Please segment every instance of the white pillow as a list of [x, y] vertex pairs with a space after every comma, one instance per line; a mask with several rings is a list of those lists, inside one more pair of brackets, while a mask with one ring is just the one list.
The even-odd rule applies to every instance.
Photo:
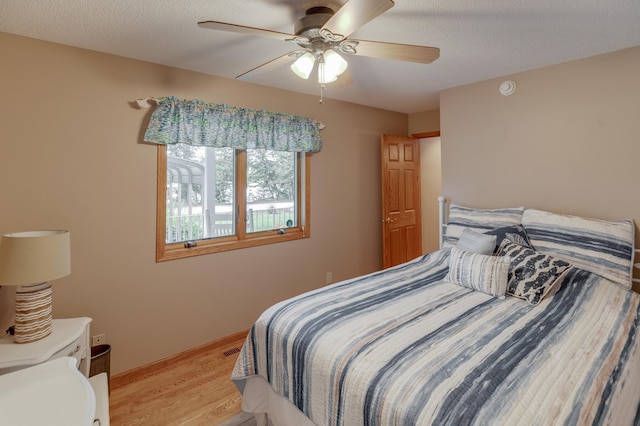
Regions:
[[468, 228], [464, 228], [456, 245], [459, 249], [474, 253], [489, 255], [493, 253], [496, 247], [497, 236], [479, 233]]

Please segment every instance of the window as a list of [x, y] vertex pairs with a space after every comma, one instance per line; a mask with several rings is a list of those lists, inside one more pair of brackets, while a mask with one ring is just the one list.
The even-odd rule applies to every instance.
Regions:
[[222, 251], [305, 238], [309, 236], [309, 162], [310, 154], [259, 149], [241, 149], [193, 146], [184, 144], [158, 146], [158, 167], [156, 261], [163, 261]]
[[144, 136], [145, 141], [158, 144], [156, 260], [160, 261], [304, 238], [309, 236], [309, 223], [310, 153], [319, 152], [322, 146], [320, 131], [323, 125], [315, 120], [290, 114], [208, 103], [198, 100], [182, 100], [171, 96], [155, 99], [156, 107], [152, 114]]

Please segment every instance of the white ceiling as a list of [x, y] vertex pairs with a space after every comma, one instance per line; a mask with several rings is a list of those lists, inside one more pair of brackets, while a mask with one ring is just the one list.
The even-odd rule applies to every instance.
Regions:
[[[439, 108], [439, 92], [447, 88], [640, 45], [640, 0], [395, 0], [395, 6], [355, 32], [349, 38], [431, 46], [441, 48], [441, 57], [429, 65], [348, 55], [349, 69], [354, 82], [346, 87], [327, 87], [324, 97], [406, 113], [427, 111]], [[231, 78], [295, 49], [295, 45], [284, 41], [199, 28], [197, 21], [214, 20], [288, 33], [294, 33], [293, 24], [309, 7], [321, 5], [337, 9], [345, 0], [29, 0], [1, 0], [0, 5], [0, 31]], [[253, 77], [251, 82], [320, 96], [318, 82], [297, 78], [286, 65]]]

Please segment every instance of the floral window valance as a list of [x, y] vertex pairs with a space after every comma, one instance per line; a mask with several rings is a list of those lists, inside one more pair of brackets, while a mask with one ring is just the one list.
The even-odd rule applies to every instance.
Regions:
[[172, 144], [181, 143], [198, 146], [227, 147], [238, 149], [263, 149], [294, 152], [317, 152], [321, 150], [320, 123], [312, 119], [295, 115], [243, 108], [220, 104], [205, 103], [199, 100], [180, 100], [175, 97], [164, 97], [156, 100], [157, 105], [152, 115], [144, 137], [144, 141], [160, 144]]

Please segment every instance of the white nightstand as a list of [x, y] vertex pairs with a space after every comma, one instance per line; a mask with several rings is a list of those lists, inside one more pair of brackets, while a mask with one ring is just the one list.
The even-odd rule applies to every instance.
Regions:
[[0, 339], [0, 375], [27, 367], [39, 364], [54, 359], [64, 357], [72, 357], [76, 359], [78, 369], [87, 377], [89, 376], [91, 357], [89, 339], [91, 318], [83, 317], [68, 319], [54, 319], [52, 325], [52, 333], [48, 336], [35, 342], [19, 344], [15, 343], [12, 336], [6, 336]]

